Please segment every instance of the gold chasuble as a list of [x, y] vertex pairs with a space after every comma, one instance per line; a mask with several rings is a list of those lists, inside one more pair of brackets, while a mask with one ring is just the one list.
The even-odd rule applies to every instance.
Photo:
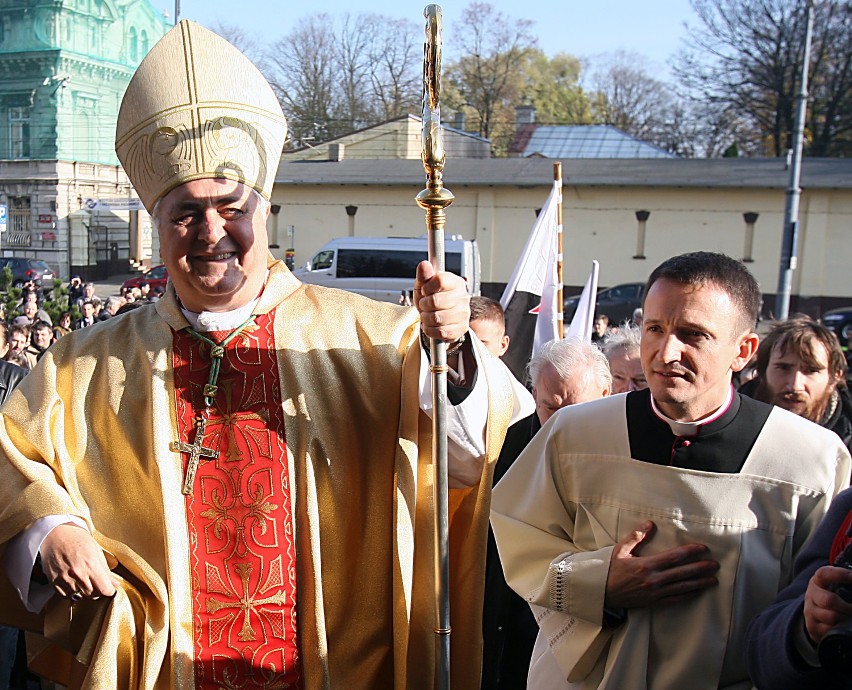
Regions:
[[[200, 460], [191, 495], [181, 493], [188, 454], [170, 450], [170, 442], [194, 442], [193, 406], [210, 370], [204, 347], [189, 335], [172, 286], [160, 302], [64, 337], [52, 347], [9, 399], [0, 422], [0, 547], [36, 519], [49, 515], [74, 514], [86, 521], [120, 582], [114, 599], [69, 603], [55, 596], [39, 616], [27, 615], [3, 574], [0, 578], [0, 622], [22, 625], [45, 636], [29, 646], [33, 669], [76, 687], [120, 689], [281, 688], [294, 681], [307, 689], [433, 687], [435, 622], [430, 421], [418, 406], [419, 325], [415, 311], [301, 283], [275, 261], [255, 312], [257, 321], [228, 345], [215, 404], [209, 416], [204, 445], [214, 445], [220, 457]], [[478, 688], [485, 544], [492, 466], [513, 407], [508, 379], [490, 382], [488, 454], [479, 484], [451, 496], [451, 579], [453, 687]]]

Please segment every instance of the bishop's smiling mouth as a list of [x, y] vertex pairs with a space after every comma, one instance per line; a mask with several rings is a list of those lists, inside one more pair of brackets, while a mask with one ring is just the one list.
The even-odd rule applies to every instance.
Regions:
[[217, 254], [209, 255], [199, 255], [195, 257], [195, 260], [207, 262], [225, 261], [236, 255], [236, 252], [226, 252]]

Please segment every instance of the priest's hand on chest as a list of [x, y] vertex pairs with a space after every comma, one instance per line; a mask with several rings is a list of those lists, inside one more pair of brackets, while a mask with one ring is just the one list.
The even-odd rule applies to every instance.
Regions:
[[641, 548], [652, 539], [656, 527], [653, 522], [647, 520], [614, 546], [606, 586], [605, 604], [608, 609], [625, 609], [670, 604], [696, 596], [705, 589], [719, 584], [715, 574], [719, 567], [719, 563], [708, 558], [710, 550], [702, 544], [689, 544], [677, 547], [653, 555], [641, 556]]
[[102, 549], [87, 530], [70, 524], [56, 526], [45, 538], [40, 549], [42, 569], [48, 580], [60, 595], [76, 601], [84, 597], [97, 598], [101, 596], [111, 596], [116, 593], [113, 578]]

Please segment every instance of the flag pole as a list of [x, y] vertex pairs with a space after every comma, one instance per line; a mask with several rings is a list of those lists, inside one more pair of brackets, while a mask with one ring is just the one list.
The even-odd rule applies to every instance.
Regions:
[[559, 339], [564, 338], [563, 287], [563, 210], [562, 187], [562, 162], [556, 162], [553, 167], [554, 181], [558, 187], [559, 193], [557, 205], [557, 239], [558, 243], [557, 252], [557, 303], [556, 307], [557, 315], [557, 326]]
[[[436, 636], [436, 687], [440, 690], [449, 690], [450, 682], [449, 526], [447, 435], [447, 347], [445, 342], [430, 338], [433, 403], [433, 432], [432, 457], [434, 476], [433, 486], [435, 545], [435, 594], [437, 607]], [[441, 7], [432, 3], [424, 9], [425, 24], [424, 83], [422, 114], [422, 155], [427, 187], [416, 196], [416, 203], [425, 210], [429, 260], [437, 272], [445, 269], [444, 230], [446, 219], [445, 209], [454, 201], [454, 195], [443, 187], [443, 171], [445, 159], [440, 118], [441, 39], [442, 24]]]

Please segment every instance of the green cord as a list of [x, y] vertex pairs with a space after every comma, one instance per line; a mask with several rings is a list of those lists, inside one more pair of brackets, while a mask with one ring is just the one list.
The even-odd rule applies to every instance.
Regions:
[[257, 315], [251, 315], [247, 320], [228, 335], [225, 339], [218, 343], [189, 327], [187, 327], [188, 332], [197, 339], [205, 343], [210, 347], [211, 361], [211, 369], [207, 384], [203, 388], [205, 408], [212, 408], [217, 391], [217, 383], [221, 365], [225, 350], [228, 344], [244, 330], [247, 326], [255, 321]]

